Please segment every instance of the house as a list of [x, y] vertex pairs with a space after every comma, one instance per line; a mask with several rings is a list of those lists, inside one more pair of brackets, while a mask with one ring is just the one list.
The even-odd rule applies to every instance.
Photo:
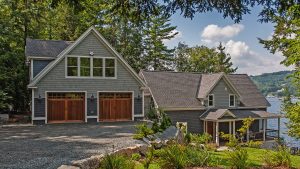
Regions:
[[146, 112], [151, 108], [162, 108], [171, 119], [172, 123], [181, 122], [187, 123], [187, 128], [189, 132], [196, 133], [209, 133], [218, 145], [222, 140], [219, 135], [220, 132], [232, 134], [236, 134], [238, 130], [242, 125], [242, 120], [251, 117], [254, 121], [247, 133], [245, 140], [254, 139], [258, 139], [265, 140], [273, 136], [279, 136], [279, 130], [267, 130], [267, 121], [274, 118], [280, 120], [280, 115], [267, 112], [267, 107], [271, 105], [259, 91], [247, 74], [226, 74], [222, 73], [208, 74], [195, 73], [177, 72], [153, 71], [141, 71], [139, 75], [145, 82], [148, 87], [144, 94], [145, 98], [145, 106]]
[[91, 27], [74, 42], [65, 41], [26, 39], [26, 57], [30, 64], [30, 82], [28, 86], [32, 93], [31, 107], [32, 111], [32, 123], [37, 124], [76, 122], [91, 122], [114, 121], [129, 121], [144, 117], [143, 98], [143, 93], [146, 86], [144, 82], [125, 61], [101, 35], [94, 27]]

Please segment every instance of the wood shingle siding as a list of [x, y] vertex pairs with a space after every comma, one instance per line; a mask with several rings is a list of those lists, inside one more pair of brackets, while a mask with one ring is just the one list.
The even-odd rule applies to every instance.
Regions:
[[173, 125], [176, 125], [176, 122], [187, 122], [187, 128], [189, 132], [194, 133], [203, 133], [203, 121], [200, 121], [200, 120], [199, 116], [203, 114], [204, 112], [205, 111], [201, 111], [197, 110], [199, 111], [166, 111], [165, 113], [169, 116], [171, 120]]
[[[226, 83], [222, 78], [216, 85], [210, 93], [214, 95], [214, 107], [217, 108], [228, 108], [229, 106], [229, 94], [236, 94], [233, 91]], [[235, 96], [236, 98], [236, 102], [235, 106], [237, 106], [237, 96]], [[227, 90], [224, 89], [226, 88]]]

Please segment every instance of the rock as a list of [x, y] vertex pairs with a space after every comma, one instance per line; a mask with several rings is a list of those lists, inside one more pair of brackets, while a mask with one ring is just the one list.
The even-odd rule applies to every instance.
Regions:
[[151, 143], [149, 139], [144, 137], [143, 140], [143, 141], [149, 145], [151, 145]]
[[84, 159], [75, 161], [72, 161], [72, 165], [80, 168], [81, 169], [95, 169], [99, 168], [100, 164], [100, 162], [104, 156], [105, 155], [99, 155], [97, 156], [92, 156], [89, 158]]
[[56, 169], [80, 169], [80, 168], [75, 166], [61, 165], [61, 166]]
[[218, 147], [216, 151], [228, 151], [230, 149], [226, 146], [220, 146], [219, 149]]

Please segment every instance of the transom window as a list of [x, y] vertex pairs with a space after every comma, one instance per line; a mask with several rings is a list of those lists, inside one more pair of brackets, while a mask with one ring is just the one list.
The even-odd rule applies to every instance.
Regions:
[[116, 63], [115, 58], [99, 57], [75, 57], [71, 56], [73, 57], [67, 57], [67, 66], [66, 64], [67, 70], [67, 76], [70, 77], [95, 77], [114, 78], [116, 75], [115, 69], [116, 67]]
[[229, 107], [235, 107], [235, 95], [231, 94], [229, 96]]
[[208, 105], [209, 107], [213, 107], [214, 105], [214, 96], [215, 95], [212, 94], [208, 95]]

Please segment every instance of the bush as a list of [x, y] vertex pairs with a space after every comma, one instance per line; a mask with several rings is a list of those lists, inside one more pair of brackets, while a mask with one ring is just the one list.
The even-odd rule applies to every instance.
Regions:
[[110, 155], [106, 155], [100, 163], [100, 169], [134, 169], [135, 163], [131, 160], [127, 158], [124, 156], [112, 154]]
[[210, 151], [208, 151], [204, 149], [196, 149], [193, 147], [188, 147], [186, 150], [186, 152], [188, 160], [188, 166], [191, 167], [203, 167], [208, 165], [208, 162], [209, 164], [211, 160], [211, 156], [209, 152]]
[[185, 144], [186, 143], [188, 144], [191, 143], [192, 138], [192, 134], [190, 133], [186, 133], [184, 137]]
[[274, 152], [270, 151], [266, 151], [266, 152], [263, 157], [264, 161], [267, 166], [273, 167], [277, 167], [281, 166], [282, 167], [286, 167], [290, 168], [291, 166], [291, 156], [289, 150], [286, 146], [279, 146], [278, 149], [278, 151]]
[[212, 140], [212, 136], [210, 134], [206, 133], [202, 134], [192, 134], [191, 137], [191, 141], [197, 144], [207, 144]]
[[146, 123], [141, 123], [143, 124], [139, 124], [135, 126], [136, 130], [136, 131], [133, 137], [135, 139], [141, 139], [148, 136], [149, 135], [153, 134], [154, 133], [152, 129], [148, 127]]
[[150, 109], [146, 115], [146, 117], [150, 120], [158, 119], [158, 114], [156, 109], [152, 108], [153, 109]]
[[163, 131], [169, 127], [171, 126], [171, 120], [167, 115], [162, 109], [158, 110], [160, 111], [161, 121], [160, 129]]
[[247, 144], [248, 147], [255, 148], [260, 148], [262, 144], [262, 142], [260, 141], [256, 141], [250, 140]]
[[145, 158], [143, 162], [144, 169], [148, 169], [150, 166], [154, 158], [154, 147], [152, 146], [148, 149], [148, 153], [147, 151]]
[[170, 145], [165, 148], [161, 155], [163, 166], [165, 168], [183, 169], [183, 168], [187, 166], [188, 162], [187, 156], [185, 152], [186, 152], [186, 147], [178, 144], [172, 144], [174, 145]]
[[228, 152], [228, 158], [229, 156], [228, 161], [229, 165], [233, 168], [239, 169], [243, 169], [247, 168], [247, 163], [248, 155], [247, 150], [240, 148], [238, 148], [231, 152]]
[[141, 157], [142, 156], [138, 153], [134, 153], [131, 155], [131, 159], [135, 161], [138, 161]]
[[235, 148], [239, 146], [239, 140], [234, 136], [236, 135], [228, 134], [224, 134], [222, 131], [220, 134], [221, 139], [222, 137], [223, 139], [228, 141], [227, 143], [226, 141], [226, 146], [230, 147], [231, 148]]
[[206, 149], [210, 151], [216, 151], [218, 146], [214, 143], [207, 143], [209, 144], [205, 144]]

